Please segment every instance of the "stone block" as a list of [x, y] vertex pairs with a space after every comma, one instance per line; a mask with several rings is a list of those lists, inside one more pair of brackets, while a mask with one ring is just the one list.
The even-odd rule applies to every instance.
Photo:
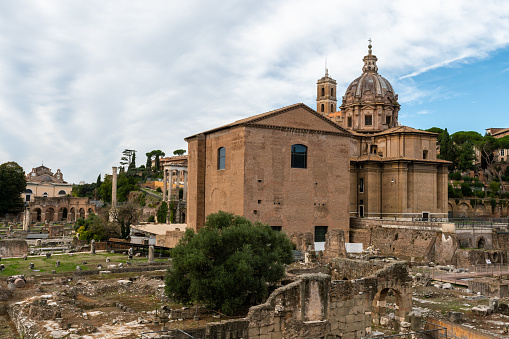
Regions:
[[283, 337], [282, 338], [282, 333], [278, 331], [279, 332], [272, 332], [271, 335], [271, 339], [282, 339]]
[[253, 338], [258, 337], [260, 333], [260, 329], [257, 327], [250, 327], [248, 330], [248, 334], [249, 338]]

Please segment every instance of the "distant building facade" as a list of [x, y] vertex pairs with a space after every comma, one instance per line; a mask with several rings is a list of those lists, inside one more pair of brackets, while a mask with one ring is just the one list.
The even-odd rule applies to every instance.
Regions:
[[27, 205], [29, 223], [42, 222], [74, 222], [78, 217], [86, 218], [91, 213], [95, 213], [96, 208], [95, 204], [90, 203], [90, 198], [85, 198], [71, 197], [72, 191], [72, 185], [64, 181], [63, 175], [59, 169], [54, 173], [47, 167], [42, 165], [33, 169], [26, 177], [27, 183], [27, 187], [23, 197]]

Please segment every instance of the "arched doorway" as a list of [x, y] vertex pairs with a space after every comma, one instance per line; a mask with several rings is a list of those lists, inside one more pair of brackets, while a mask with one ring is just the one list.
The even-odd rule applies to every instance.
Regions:
[[52, 222], [56, 220], [54, 220], [55, 210], [51, 207], [50, 207], [46, 209], [45, 216], [45, 221]]
[[477, 247], [479, 249], [484, 249], [486, 246], [486, 239], [485, 241], [484, 237], [482, 237], [478, 240]]
[[[373, 300], [372, 309], [372, 320], [375, 325], [380, 325], [382, 318], [386, 320], [393, 318], [398, 325], [402, 321], [404, 321], [405, 314], [404, 311], [407, 308], [403, 306], [403, 302], [402, 295], [400, 291], [390, 288], [384, 288], [378, 291]], [[396, 324], [393, 325], [397, 326]]]
[[66, 209], [65, 207], [61, 209], [61, 219], [59, 220], [66, 221], [68, 216], [68, 212], [67, 207]]
[[70, 209], [70, 222], [74, 222], [75, 220], [76, 212], [74, 207]]
[[34, 210], [36, 214], [36, 220], [37, 222], [41, 222], [42, 220], [42, 210], [39, 208], [37, 208]]
[[186, 223], [186, 214], [184, 213], [182, 213], [182, 216], [181, 223]]
[[81, 218], [85, 218], [85, 210], [82, 208], [80, 208], [79, 211], [79, 217]]

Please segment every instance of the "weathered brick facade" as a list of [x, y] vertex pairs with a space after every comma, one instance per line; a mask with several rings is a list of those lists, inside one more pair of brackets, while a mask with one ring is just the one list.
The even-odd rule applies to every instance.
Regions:
[[[244, 216], [253, 221], [260, 221], [282, 229], [288, 233], [297, 232], [314, 232], [314, 226], [326, 226], [330, 229], [338, 228], [348, 234], [349, 223], [348, 204], [350, 200], [349, 179], [349, 152], [350, 134], [343, 129], [303, 104], [298, 104], [236, 122], [223, 127], [187, 138], [189, 144], [188, 211], [189, 215], [188, 226], [197, 229], [203, 225], [206, 215], [222, 210]], [[307, 147], [307, 161], [306, 168], [291, 168], [292, 145], [303, 145]], [[225, 147], [225, 158], [224, 169], [218, 169], [218, 149]]]

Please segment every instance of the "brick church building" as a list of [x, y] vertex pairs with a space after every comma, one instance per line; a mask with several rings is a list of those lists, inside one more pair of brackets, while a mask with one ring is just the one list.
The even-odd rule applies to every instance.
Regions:
[[447, 161], [437, 159], [436, 134], [398, 125], [399, 99], [389, 82], [378, 74], [377, 59], [372, 53], [370, 43], [368, 53], [364, 58], [363, 73], [348, 86], [340, 107], [337, 112], [336, 81], [327, 74], [317, 81], [317, 112], [303, 104], [297, 104], [234, 122], [187, 138], [189, 162], [188, 189], [188, 226], [198, 230], [203, 225], [207, 215], [222, 210], [244, 216], [253, 221], [260, 221], [285, 232], [312, 232], [315, 236], [315, 242], [323, 242], [325, 234], [330, 229], [343, 229], [348, 240], [349, 217], [407, 220], [447, 219]]

